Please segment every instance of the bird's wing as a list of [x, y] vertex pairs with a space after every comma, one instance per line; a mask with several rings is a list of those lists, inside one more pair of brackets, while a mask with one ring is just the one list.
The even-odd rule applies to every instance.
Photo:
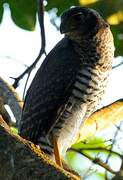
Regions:
[[39, 137], [44, 135], [42, 134], [46, 135], [49, 130], [55, 122], [58, 110], [58, 109], [64, 105], [70, 95], [73, 83], [74, 83], [77, 71], [80, 65], [80, 63], [79, 59], [77, 55], [74, 51], [71, 44], [68, 39], [64, 38], [59, 42], [49, 54], [46, 58], [36, 74], [27, 93], [23, 110], [22, 114], [22, 118], [19, 127], [20, 135], [27, 139], [28, 139], [36, 143]]

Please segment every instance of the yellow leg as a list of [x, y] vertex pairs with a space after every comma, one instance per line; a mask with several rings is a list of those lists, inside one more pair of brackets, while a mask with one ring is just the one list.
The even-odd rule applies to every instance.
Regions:
[[61, 156], [59, 152], [58, 141], [56, 137], [53, 137], [54, 152], [55, 159], [56, 165], [57, 163], [60, 167], [69, 172], [72, 173], [73, 176], [75, 176], [76, 180], [80, 180], [80, 177], [78, 173], [77, 173], [68, 166]]
[[61, 158], [59, 151], [58, 142], [56, 137], [53, 137], [54, 153], [55, 159], [55, 160], [57, 164], [61, 167], [62, 167], [62, 163]]

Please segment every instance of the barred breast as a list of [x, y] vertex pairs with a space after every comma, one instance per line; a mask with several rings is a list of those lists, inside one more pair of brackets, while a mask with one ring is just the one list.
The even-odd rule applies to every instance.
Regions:
[[92, 67], [88, 66], [83, 66], [86, 68], [84, 68], [78, 72], [73, 88], [72, 93], [65, 107], [65, 108], [55, 126], [50, 133], [49, 137], [52, 137], [51, 134], [55, 134], [56, 137], [58, 137], [59, 145], [61, 151], [66, 151], [68, 147], [70, 147], [76, 141], [80, 127], [81, 127], [85, 119], [87, 118], [96, 110], [99, 103], [103, 96], [105, 88], [107, 84], [107, 72], [106, 74], [102, 76], [103, 73], [101, 72], [97, 69], [93, 69]]

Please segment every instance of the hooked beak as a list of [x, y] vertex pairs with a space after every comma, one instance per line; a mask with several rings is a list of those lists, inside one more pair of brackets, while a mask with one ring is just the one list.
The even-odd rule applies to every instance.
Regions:
[[62, 34], [67, 32], [67, 27], [66, 29], [65, 23], [64, 25], [61, 21], [60, 30], [61, 35]]

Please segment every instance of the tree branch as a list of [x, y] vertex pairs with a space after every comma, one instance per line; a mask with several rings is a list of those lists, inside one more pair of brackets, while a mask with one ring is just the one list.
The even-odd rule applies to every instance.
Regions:
[[99, 165], [108, 171], [113, 174], [117, 174], [117, 171], [115, 171], [112, 169], [111, 169], [109, 165], [103, 162], [98, 158], [94, 158], [90, 156], [82, 151], [77, 150], [79, 149], [70, 148], [69, 151], [72, 151], [80, 154], [84, 156], [90, 160], [94, 163]]
[[6, 110], [4, 105], [4, 101], [0, 96], [0, 114], [3, 118], [7, 124], [11, 124], [11, 118], [9, 114]]
[[[104, 152], [108, 152], [121, 158], [123, 157], [122, 155], [117, 152], [116, 152], [112, 150], [101, 147], [99, 147], [93, 148], [95, 147], [89, 148], [91, 147], [87, 148], [86, 147], [84, 148], [77, 148], [76, 151], [78, 152], [79, 151], [80, 152], [86, 150], [92, 151], [96, 151], [96, 150], [101, 152], [106, 151]], [[74, 149], [76, 148], [70, 148], [66, 151], [69, 151]]]
[[[23, 104], [23, 101], [21, 100], [16, 92], [12, 86], [8, 84], [0, 77], [0, 97], [3, 102], [3, 105], [5, 105], [5, 104], [9, 106], [13, 113], [16, 119], [17, 125], [20, 120], [21, 116], [21, 112]], [[0, 108], [0, 114], [3, 114], [5, 112], [4, 109], [5, 111], [4, 106], [1, 110]]]
[[117, 123], [122, 121], [123, 119], [123, 99], [120, 99], [98, 110], [92, 114], [89, 118], [84, 121], [81, 127], [81, 129], [79, 135], [79, 139], [76, 141], [80, 141], [92, 136], [96, 134], [95, 133], [99, 132], [103, 130], [105, 130], [112, 127]]
[[13, 134], [8, 125], [4, 122], [2, 118], [0, 116], [0, 179], [9, 180], [31, 180], [29, 179], [38, 180], [36, 179], [47, 180], [52, 179], [59, 180], [63, 179], [64, 180], [79, 180], [79, 177], [76, 176], [64, 170], [50, 160], [37, 146], [30, 142], [24, 139], [17, 135]]
[[113, 69], [114, 69], [122, 65], [123, 65], [123, 61], [118, 64], [114, 66], [113, 65]]
[[37, 63], [40, 59], [43, 54], [46, 54], [45, 49], [45, 37], [44, 22], [44, 13], [43, 0], [37, 0], [38, 16], [39, 23], [41, 36], [41, 48], [37, 57], [30, 67], [27, 68], [21, 75], [16, 78], [13, 78], [15, 81], [13, 85], [14, 88], [16, 89], [18, 86], [19, 82], [25, 75], [26, 74], [31, 72], [34, 67], [35, 67]]

